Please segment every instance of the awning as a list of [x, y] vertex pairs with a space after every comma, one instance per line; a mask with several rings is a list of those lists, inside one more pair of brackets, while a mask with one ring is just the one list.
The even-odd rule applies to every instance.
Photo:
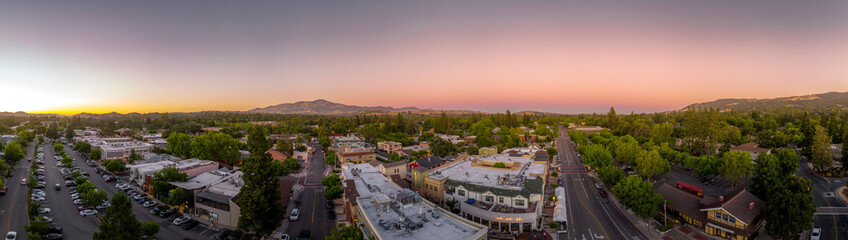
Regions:
[[555, 204], [553, 216], [553, 220], [555, 221], [562, 222], [567, 222], [567, 210], [564, 203], [565, 197], [564, 188], [562, 187], [556, 187], [555, 192], [557, 200]]

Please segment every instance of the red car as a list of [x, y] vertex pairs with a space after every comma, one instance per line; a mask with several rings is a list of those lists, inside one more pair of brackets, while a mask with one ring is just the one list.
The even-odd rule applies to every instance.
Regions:
[[606, 192], [602, 189], [597, 190], [599, 191], [599, 195], [604, 198], [607, 198], [608, 196]]
[[116, 178], [111, 176], [109, 177], [108, 177], [104, 180], [107, 182], [115, 181], [116, 179]]
[[0, 195], [5, 195], [8, 189], [8, 188], [4, 186], [1, 190], [0, 188]]
[[78, 211], [88, 210], [92, 210], [96, 208], [92, 207], [86, 206], [79, 206], [78, 209]]

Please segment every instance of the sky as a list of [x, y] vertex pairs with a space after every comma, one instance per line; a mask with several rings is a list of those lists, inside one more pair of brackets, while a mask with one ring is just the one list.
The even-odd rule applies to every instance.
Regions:
[[620, 112], [653, 112], [680, 109], [689, 104], [724, 98], [769, 98], [848, 90], [848, 1], [834, 0], [790, 1], [687, 0], [535, 1], [403, 1], [74, 1], [5, 1], [0, 8], [0, 110], [71, 114], [82, 112], [184, 112], [206, 110], [246, 110], [282, 103], [320, 99], [352, 105], [482, 110], [493, 112], [531, 110], [565, 113], [606, 112], [612, 105]]

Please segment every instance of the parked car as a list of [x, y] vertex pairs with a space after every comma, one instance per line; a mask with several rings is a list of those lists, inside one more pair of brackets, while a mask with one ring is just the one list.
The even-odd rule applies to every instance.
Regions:
[[94, 215], [98, 213], [96, 210], [92, 210], [88, 209], [86, 210], [80, 211], [80, 215], [83, 216], [89, 216]]
[[48, 227], [48, 233], [57, 233], [61, 234], [62, 232], [62, 228], [59, 226], [55, 224], [49, 224]]
[[63, 239], [63, 235], [62, 234], [54, 233], [49, 233], [51, 234], [42, 235], [41, 238], [43, 240], [61, 240]]
[[311, 238], [311, 231], [307, 230], [301, 230], [298, 236], [298, 240], [310, 240]]
[[161, 206], [157, 206], [151, 210], [151, 214], [157, 215], [162, 211], [166, 209], [165, 207]]
[[222, 240], [226, 239], [229, 235], [231, 231], [232, 230], [226, 229], [224, 229], [215, 234], [215, 236], [216, 240]]
[[49, 208], [42, 208], [44, 207], [40, 208], [39, 207], [38, 212], [39, 214], [43, 214], [50, 213], [51, 211], [51, 209]]
[[173, 222], [176, 218], [181, 217], [181, 215], [176, 213], [173, 214], [167, 217], [167, 219], [168, 221]]
[[229, 240], [237, 240], [241, 239], [244, 233], [240, 230], [234, 230], [236, 231], [232, 231], [227, 238]]
[[38, 202], [39, 201], [43, 201], [47, 200], [43, 197], [31, 197], [31, 200], [34, 201]]
[[288, 234], [282, 234], [280, 238], [278, 239], [281, 240], [290, 240], [290, 238]]
[[336, 213], [335, 211], [331, 209], [332, 210], [328, 210], [328, 219], [333, 220], [337, 219], [336, 218]]
[[172, 222], [173, 224], [178, 225], [178, 226], [183, 224], [190, 220], [191, 219], [187, 216], [178, 216], [180, 217], [176, 217]]
[[196, 220], [191, 219], [180, 226], [185, 230], [190, 230], [199, 225], [199, 222]]
[[297, 220], [299, 217], [299, 209], [295, 208], [294, 208], [290, 214], [289, 220], [290, 219], [292, 221], [297, 221]]
[[5, 239], [8, 240], [16, 240], [17, 233], [14, 231], [9, 231], [7, 234]]
[[8, 187], [4, 186], [5, 187], [0, 188], [0, 195], [5, 195], [8, 189]]
[[82, 199], [74, 199], [73, 202], [75, 205], [82, 205], [83, 201], [82, 203]]
[[821, 232], [821, 228], [814, 228], [811, 233], [810, 238], [810, 240], [820, 240]]
[[326, 201], [326, 207], [327, 209], [331, 209], [334, 208], [334, 205], [332, 201]]
[[597, 189], [602, 189], [603, 187], [603, 185], [599, 183], [596, 183], [594, 184]]
[[111, 176], [110, 176], [106, 178], [105, 177], [104, 181], [109, 182], [115, 181], [116, 179], [115, 177]]
[[154, 206], [158, 203], [155, 201], [147, 201], [143, 203], [143, 207], [145, 207], [145, 208]]
[[602, 189], [598, 189], [599, 193], [600, 196], [604, 198], [607, 198], [608, 196], [606, 192]]
[[165, 210], [160, 211], [157, 215], [164, 218], [173, 215], [174, 213], [173, 211], [169, 209], [165, 209]]

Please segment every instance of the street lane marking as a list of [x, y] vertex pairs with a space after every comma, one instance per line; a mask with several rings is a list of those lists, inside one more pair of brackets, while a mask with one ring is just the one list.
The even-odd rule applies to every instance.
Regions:
[[[601, 228], [604, 233], [604, 237], [605, 235], [608, 239], [608, 235], [605, 230], [605, 229], [602, 225], [598, 219], [593, 213], [592, 211], [588, 209], [584, 203], [583, 203], [578, 194], [577, 196], [578, 200], [582, 206], [586, 209], [586, 211], [590, 213], [590, 214], [596, 221]], [[585, 191], [585, 186], [584, 189]], [[575, 182], [574, 184], [576, 184]], [[573, 183], [573, 180], [572, 181]]]
[[315, 189], [313, 189], [313, 203], [312, 214], [312, 218], [311, 222], [314, 223], [315, 211], [316, 200], [317, 190]]

